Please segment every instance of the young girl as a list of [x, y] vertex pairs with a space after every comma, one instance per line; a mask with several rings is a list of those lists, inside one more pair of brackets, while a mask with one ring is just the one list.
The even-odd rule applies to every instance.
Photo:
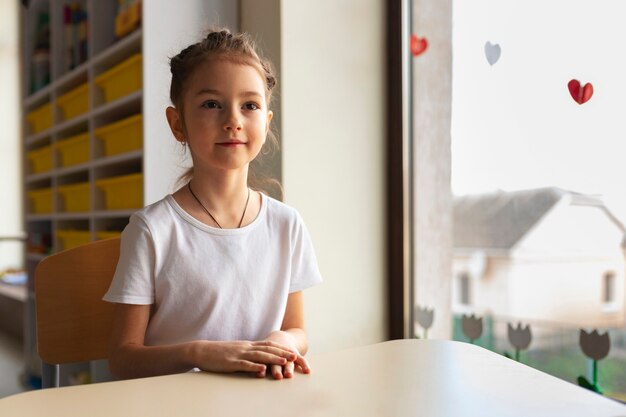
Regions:
[[293, 377], [294, 369], [307, 374], [311, 369], [304, 356], [308, 348], [304, 326], [302, 290], [322, 282], [309, 234], [298, 213], [292, 208], [248, 186], [249, 167], [266, 142], [273, 114], [268, 107], [276, 81], [269, 64], [259, 57], [247, 35], [222, 30], [212, 32], [203, 40], [186, 48], [170, 60], [172, 76], [170, 97], [174, 107], [167, 107], [166, 114], [173, 136], [190, 151], [194, 167], [187, 174], [188, 182], [173, 194], [133, 214], [122, 235], [120, 259], [111, 286], [104, 299], [117, 304], [109, 362], [112, 373], [121, 378], [141, 377], [189, 371], [195, 368], [215, 372], [248, 372], [263, 378], [268, 372], [276, 379]]

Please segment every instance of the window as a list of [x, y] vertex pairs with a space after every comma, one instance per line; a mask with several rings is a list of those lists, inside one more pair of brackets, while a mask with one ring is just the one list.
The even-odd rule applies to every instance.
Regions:
[[606, 272], [603, 277], [603, 302], [608, 304], [615, 302], [615, 273], [611, 272]]
[[459, 298], [458, 302], [462, 305], [470, 305], [470, 278], [468, 273], [464, 272], [458, 275], [459, 294]]
[[[410, 59], [410, 145], [408, 151], [413, 182], [408, 185], [412, 214], [412, 277], [414, 304], [436, 309], [432, 335], [446, 333], [462, 341], [461, 314], [483, 317], [484, 333], [476, 343], [500, 353], [512, 349], [507, 336], [508, 324], [530, 326], [533, 338], [529, 349], [522, 353], [520, 361], [574, 383], [587, 362], [578, 344], [580, 327], [610, 332], [611, 354], [605, 359], [602, 387], [607, 396], [626, 399], [626, 382], [611, 375], [624, 367], [626, 354], [626, 263], [623, 237], [626, 232], [626, 178], [614, 168], [620, 164], [626, 130], [620, 110], [626, 88], [622, 80], [626, 61], [619, 52], [626, 28], [621, 21], [626, 13], [626, 2], [582, 0], [573, 8], [568, 0], [522, 2], [515, 0], [413, 0], [411, 31], [421, 46]], [[485, 269], [478, 280], [469, 266], [472, 252], [485, 253]], [[598, 277], [602, 277], [602, 292], [598, 295]], [[621, 314], [608, 314], [607, 304]]]

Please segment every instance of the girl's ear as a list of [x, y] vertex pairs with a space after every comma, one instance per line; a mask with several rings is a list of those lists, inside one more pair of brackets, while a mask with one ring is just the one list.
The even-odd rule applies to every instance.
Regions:
[[173, 134], [177, 141], [181, 142], [185, 142], [186, 140], [184, 132], [182, 120], [177, 109], [173, 107], [169, 106], [166, 110], [166, 116], [171, 130]]
[[270, 127], [270, 123], [273, 118], [273, 113], [270, 109], [270, 111], [268, 111], [267, 116], [266, 131], [266, 135], [268, 134]]

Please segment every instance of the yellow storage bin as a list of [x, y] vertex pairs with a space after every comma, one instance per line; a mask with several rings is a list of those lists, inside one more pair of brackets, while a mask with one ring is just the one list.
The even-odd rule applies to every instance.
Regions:
[[27, 194], [31, 204], [31, 208], [30, 212], [33, 213], [40, 214], [51, 213], [53, 206], [53, 196], [52, 191], [49, 187], [44, 189], [37, 189], [28, 191]]
[[58, 191], [64, 202], [64, 211], [71, 212], [87, 211], [90, 210], [90, 185], [87, 181], [83, 183], [78, 183], [58, 186]]
[[52, 146], [46, 146], [41, 148], [31, 151], [27, 153], [27, 158], [30, 163], [30, 173], [34, 173], [33, 174], [45, 172], [51, 170], [53, 166], [52, 155]]
[[88, 111], [89, 107], [89, 90], [87, 84], [84, 84], [76, 88], [61, 96], [57, 99], [57, 103], [63, 114], [63, 119], [66, 120], [73, 118]]
[[100, 75], [95, 80], [96, 84], [100, 87], [104, 95], [104, 100], [106, 103], [110, 102], [134, 92], [142, 88], [142, 54], [135, 54], [126, 60]]
[[63, 250], [65, 250], [86, 244], [91, 241], [91, 235], [89, 231], [77, 230], [57, 230], [56, 234], [59, 241]]
[[119, 12], [115, 19], [115, 34], [119, 39], [132, 31], [139, 26], [141, 19], [141, 1], [136, 1], [130, 5], [123, 11]]
[[95, 133], [96, 137], [103, 141], [104, 147], [104, 156], [110, 156], [141, 149], [142, 147], [142, 115], [139, 114], [96, 129]]
[[118, 238], [122, 236], [120, 231], [97, 231], [96, 234], [97, 238], [101, 240], [106, 239], [114, 238]]
[[32, 134], [38, 133], [52, 127], [52, 106], [50, 102], [28, 113], [25, 117], [27, 121], [30, 125]]
[[60, 166], [66, 167], [87, 162], [90, 156], [89, 135], [87, 132], [79, 135], [64, 139], [57, 143], [56, 144], [56, 148], [58, 152]]
[[105, 205], [106, 209], [111, 210], [139, 208], [143, 207], [143, 175], [140, 173], [128, 175], [108, 178], [96, 180], [96, 186], [101, 189], [104, 195]]

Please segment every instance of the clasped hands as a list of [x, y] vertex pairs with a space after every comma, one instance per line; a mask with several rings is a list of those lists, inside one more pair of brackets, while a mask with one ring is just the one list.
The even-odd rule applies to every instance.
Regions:
[[246, 372], [254, 374], [260, 378], [264, 378], [268, 373], [275, 379], [292, 378], [295, 371], [308, 375], [312, 371], [307, 361], [298, 351], [294, 337], [289, 333], [282, 331], [277, 331], [270, 333], [264, 341], [204, 342], [197, 353], [199, 360], [197, 362], [200, 369], [212, 372]]

